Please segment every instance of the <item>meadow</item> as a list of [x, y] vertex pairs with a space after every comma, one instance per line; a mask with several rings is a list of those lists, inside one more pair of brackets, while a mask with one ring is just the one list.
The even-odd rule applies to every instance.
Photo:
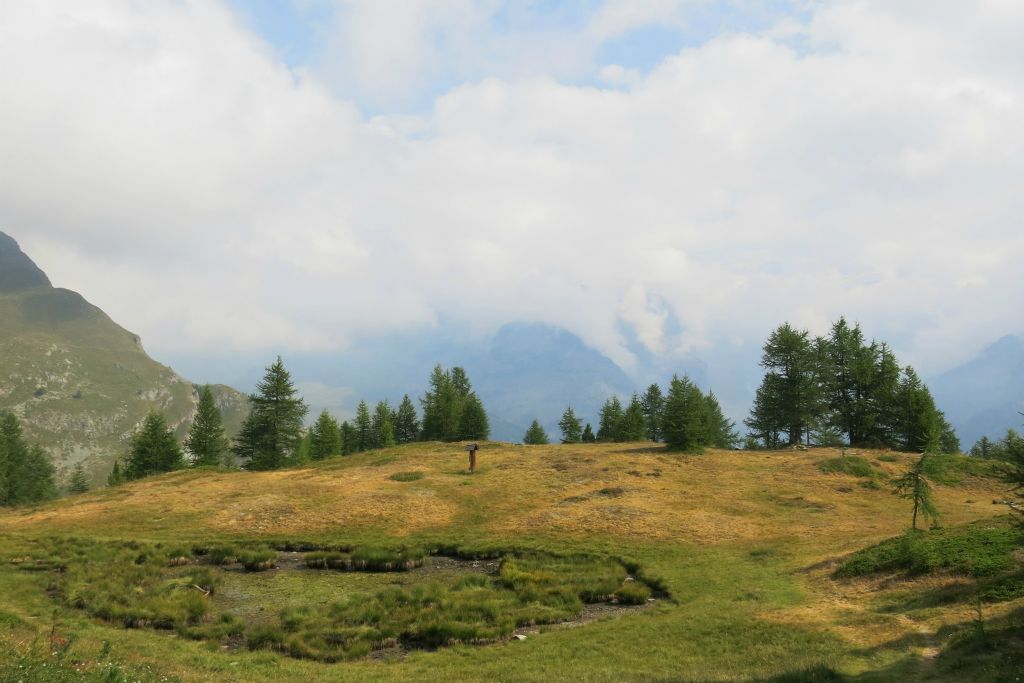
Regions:
[[892, 494], [887, 483], [911, 465], [915, 455], [865, 450], [708, 451], [700, 455], [677, 455], [650, 444], [521, 446], [486, 443], [470, 476], [460, 444], [425, 443], [373, 451], [293, 469], [261, 473], [197, 470], [173, 473], [44, 505], [0, 513], [0, 680], [359, 681], [421, 680], [854, 681], [1003, 681], [1024, 670], [1024, 581], [1020, 532], [1009, 524], [996, 465], [955, 456], [937, 456], [930, 471], [943, 528], [909, 535], [910, 505]]

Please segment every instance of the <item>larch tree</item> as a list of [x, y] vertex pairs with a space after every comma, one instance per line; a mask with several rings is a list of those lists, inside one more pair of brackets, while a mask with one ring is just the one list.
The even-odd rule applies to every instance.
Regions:
[[772, 387], [766, 394], [775, 405], [772, 413], [781, 423], [773, 426], [780, 432], [785, 432], [790, 445], [799, 444], [808, 432], [820, 410], [821, 396], [817, 363], [818, 356], [806, 330], [798, 330], [785, 323], [773, 331], [764, 345], [761, 363], [766, 373], [762, 384]]
[[396, 443], [394, 424], [395, 415], [389, 404], [386, 400], [381, 400], [375, 407], [371, 423], [374, 447], [378, 448], [393, 447]]
[[341, 454], [342, 448], [340, 427], [337, 421], [325, 408], [320, 414], [317, 420], [311, 427], [309, 433], [309, 456], [311, 460], [321, 460]]
[[634, 393], [631, 398], [630, 402], [623, 412], [622, 418], [618, 430], [618, 440], [624, 442], [644, 441], [647, 437], [647, 426], [641, 402], [638, 396]]
[[704, 397], [705, 405], [705, 437], [707, 445], [722, 449], [733, 448], [739, 441], [739, 436], [735, 430], [735, 423], [727, 418], [725, 416], [715, 394], [710, 392]]
[[701, 452], [707, 443], [707, 420], [706, 415], [707, 405], [705, 397], [695, 383], [686, 376], [682, 378], [673, 375], [665, 402], [663, 418], [663, 438], [670, 449], [688, 452]]
[[193, 466], [212, 466], [224, 464], [224, 457], [229, 449], [229, 443], [225, 435], [222, 415], [207, 384], [201, 389], [196, 413], [189, 432], [184, 442], [184, 448], [190, 453]]
[[559, 422], [559, 426], [561, 433], [561, 439], [562, 443], [578, 443], [582, 441], [583, 430], [580, 419], [576, 415], [570, 405], [563, 414]]
[[655, 383], [651, 383], [645, 391], [641, 399], [641, 404], [646, 427], [646, 434], [648, 439], [652, 441], [660, 441], [662, 438], [661, 427], [661, 423], [665, 400], [660, 386]]
[[114, 487], [123, 484], [126, 480], [119, 460], [115, 460], [111, 471], [108, 475], [106, 482], [108, 487]]
[[125, 469], [125, 478], [133, 480], [148, 476], [182, 469], [185, 465], [183, 454], [174, 433], [167, 425], [165, 417], [159, 412], [153, 411], [148, 414], [139, 430], [132, 437]]
[[535, 418], [525, 433], [523, 439], [523, 443], [527, 445], [547, 445], [549, 441], [547, 433]]
[[68, 486], [68, 493], [74, 495], [88, 492], [90, 489], [89, 480], [82, 462], [77, 462], [72, 470]]
[[593, 443], [597, 441], [597, 440], [590, 423], [586, 423], [581, 437], [581, 443]]
[[901, 497], [913, 501], [912, 524], [912, 529], [917, 531], [917, 521], [919, 515], [932, 521], [932, 526], [938, 526], [939, 514], [934, 502], [932, 489], [923, 472], [928, 454], [924, 453], [908, 471], [892, 481], [893, 491]]
[[354, 420], [355, 444], [354, 452], [362, 452], [370, 449], [374, 447], [375, 438], [372, 419], [368, 406], [365, 400], [361, 400], [358, 405], [355, 419]]
[[482, 402], [475, 393], [470, 393], [464, 400], [464, 404], [461, 412], [457, 438], [461, 440], [486, 440], [489, 436], [489, 420]]
[[339, 429], [340, 437], [341, 451], [342, 455], [350, 455], [357, 451], [357, 446], [358, 438], [355, 428], [347, 421], [343, 421]]
[[274, 470], [293, 463], [303, 435], [303, 421], [308, 411], [308, 407], [298, 393], [279, 355], [274, 364], [267, 368], [264, 377], [257, 385], [257, 392], [250, 396], [251, 408], [236, 442], [235, 454], [247, 459], [245, 467], [251, 470]]
[[413, 403], [407, 393], [403, 398], [395, 414], [394, 426], [395, 440], [398, 444], [412, 443], [418, 439], [420, 434], [420, 426], [416, 410]]
[[616, 442], [621, 441], [621, 429], [624, 412], [620, 401], [617, 396], [611, 396], [602, 407], [599, 414], [599, 426], [597, 434], [597, 440], [604, 442]]
[[0, 505], [17, 505], [34, 503], [51, 499], [58, 495], [54, 479], [55, 471], [49, 458], [39, 445], [30, 444], [24, 439], [20, 423], [12, 413], [0, 414]]

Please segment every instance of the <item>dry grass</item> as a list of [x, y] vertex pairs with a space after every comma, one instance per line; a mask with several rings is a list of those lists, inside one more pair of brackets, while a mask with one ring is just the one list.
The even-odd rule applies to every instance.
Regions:
[[[369, 453], [299, 469], [260, 473], [176, 473], [142, 481], [119, 490], [97, 492], [37, 509], [0, 514], [0, 529], [7, 531], [102, 531], [179, 529], [182, 522], [215, 533], [258, 535], [318, 534], [385, 527], [396, 536], [455, 526], [498, 536], [533, 535], [583, 537], [600, 535], [612, 542], [623, 540], [673, 541], [689, 544], [725, 544], [786, 538], [815, 538], [807, 559], [814, 561], [899, 533], [906, 527], [907, 506], [886, 489], [863, 489], [853, 476], [820, 473], [815, 463], [838, 454], [835, 449], [771, 452], [709, 451], [702, 455], [676, 455], [644, 444], [528, 447], [494, 443], [483, 447], [477, 473], [467, 476], [461, 445], [427, 444]], [[952, 525], [1005, 512], [990, 501], [1003, 495], [998, 482], [974, 478], [954, 487], [936, 487], [944, 522]], [[874, 461], [878, 470], [890, 476], [908, 466], [914, 456], [906, 455], [893, 462]], [[416, 482], [392, 482], [390, 476], [412, 468], [425, 474]], [[602, 489], [622, 489], [617, 495], [601, 495]]]

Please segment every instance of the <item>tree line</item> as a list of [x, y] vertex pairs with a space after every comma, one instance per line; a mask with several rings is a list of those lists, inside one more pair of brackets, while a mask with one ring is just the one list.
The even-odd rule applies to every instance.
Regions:
[[300, 396], [282, 360], [279, 356], [266, 370], [250, 399], [250, 410], [233, 442], [226, 437], [222, 415], [208, 386], [201, 390], [195, 417], [185, 441], [180, 445], [161, 412], [151, 412], [131, 439], [125, 462], [116, 461], [108, 479], [109, 485], [188, 467], [218, 466], [237, 467], [255, 471], [276, 469], [304, 462], [418, 441], [485, 440], [489, 435], [489, 421], [482, 402], [473, 390], [467, 374], [461, 366], [447, 370], [437, 365], [431, 376], [428, 389], [420, 401], [424, 415], [421, 421], [411, 399], [406, 393], [396, 410], [385, 400], [377, 403], [372, 412], [365, 400], [360, 401], [353, 420], [340, 423], [325, 409], [307, 431], [303, 426], [309, 408]]
[[959, 440], [942, 412], [938, 410], [929, 390], [911, 366], [901, 367], [891, 349], [884, 343], [866, 342], [859, 325], [851, 326], [841, 317], [826, 336], [813, 338], [809, 334], [786, 323], [775, 329], [764, 344], [761, 364], [765, 373], [745, 425], [750, 429], [748, 445], [769, 448], [813, 442], [822, 445], [848, 444], [853, 446], [887, 448], [913, 452], [959, 453]]

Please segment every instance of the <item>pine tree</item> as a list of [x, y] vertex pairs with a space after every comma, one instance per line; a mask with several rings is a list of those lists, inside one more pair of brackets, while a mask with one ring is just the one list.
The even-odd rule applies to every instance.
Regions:
[[257, 393], [250, 396], [251, 410], [236, 441], [235, 454], [247, 460], [245, 466], [251, 470], [272, 470], [286, 466], [294, 460], [303, 434], [303, 420], [308, 410], [304, 401], [299, 397], [290, 376], [279, 355], [274, 364], [267, 368], [264, 377], [257, 385]]
[[354, 423], [355, 439], [355, 452], [362, 452], [370, 449], [374, 447], [375, 438], [372, 421], [368, 406], [364, 399], [358, 405]]
[[756, 393], [749, 417], [744, 420], [744, 424], [750, 429], [749, 436], [763, 445], [766, 449], [778, 449], [781, 444], [781, 433], [784, 429], [778, 385], [778, 378], [773, 375], [767, 375], [763, 380]]
[[647, 389], [641, 399], [641, 405], [645, 421], [647, 438], [652, 441], [658, 441], [662, 440], [661, 425], [662, 415], [664, 407], [664, 399], [662, 391], [658, 384], [652, 383]]
[[372, 436], [375, 448], [393, 447], [396, 443], [394, 425], [394, 413], [386, 400], [380, 402], [376, 405], [372, 420]]
[[550, 442], [545, 431], [538, 421], [535, 418], [523, 437], [523, 443], [527, 445], [546, 445]]
[[222, 465], [229, 446], [224, 430], [221, 412], [217, 406], [209, 385], [205, 385], [201, 390], [196, 414], [189, 432], [184, 443], [185, 449], [192, 455], [192, 465], [199, 466]]
[[686, 376], [680, 379], [677, 375], [672, 377], [665, 403], [663, 418], [663, 435], [666, 443], [670, 449], [691, 452], [701, 452], [708, 439], [706, 414], [707, 406], [706, 399], [698, 387]]
[[113, 467], [107, 478], [107, 487], [113, 487], [118, 486], [124, 483], [126, 480], [119, 460], [115, 460]]
[[626, 442], [644, 441], [647, 435], [647, 426], [642, 405], [638, 396], [634, 393], [629, 404], [623, 412], [622, 419], [619, 426], [618, 440]]
[[623, 416], [623, 411], [620, 400], [617, 396], [611, 396], [600, 410], [599, 419], [599, 428], [597, 434], [597, 440], [604, 442], [616, 442], [621, 441], [621, 428]]
[[127, 479], [137, 479], [148, 476], [182, 469], [185, 464], [182, 452], [176, 438], [167, 425], [164, 417], [161, 413], [154, 411], [148, 414], [141, 427], [132, 438], [126, 465], [125, 475]]
[[938, 525], [939, 513], [934, 504], [932, 489], [923, 473], [926, 459], [928, 456], [925, 452], [918, 460], [912, 468], [892, 482], [894, 492], [901, 497], [913, 501], [912, 529], [917, 530], [917, 519], [919, 514], [928, 519], [932, 519], [933, 527]]
[[590, 423], [586, 423], [581, 438], [581, 443], [593, 443], [597, 440]]
[[355, 429], [347, 420], [341, 423], [340, 432], [340, 440], [342, 451], [342, 455], [349, 455], [356, 452], [358, 437]]
[[706, 444], [718, 448], [733, 448], [739, 441], [739, 435], [735, 432], [735, 423], [726, 418], [714, 393], [710, 392], [704, 397], [705, 405], [705, 424]]
[[486, 440], [489, 436], [489, 420], [482, 403], [475, 393], [470, 393], [465, 399], [460, 418], [457, 439], [462, 440]]
[[342, 449], [340, 427], [336, 419], [331, 416], [325, 408], [309, 430], [309, 456], [311, 460], [320, 460], [342, 454]]
[[[444, 370], [441, 365], [437, 365], [432, 372], [429, 382], [429, 388], [421, 400], [421, 404], [423, 411], [423, 440], [451, 441], [455, 439], [459, 420], [461, 407], [458, 394], [452, 380], [452, 375]], [[464, 373], [460, 373], [460, 379], [464, 377]]]
[[420, 427], [415, 407], [407, 393], [403, 398], [395, 415], [394, 423], [395, 441], [399, 444], [411, 443], [419, 439]]
[[559, 423], [559, 427], [562, 435], [561, 439], [562, 443], [579, 443], [582, 439], [582, 430], [581, 421], [576, 416], [570, 405], [563, 414]]
[[973, 457], [988, 459], [992, 457], [993, 449], [993, 445], [991, 441], [987, 436], [983, 436], [970, 450], [970, 455]]
[[72, 471], [68, 487], [68, 493], [73, 495], [87, 492], [90, 490], [89, 481], [82, 462], [77, 462]]

